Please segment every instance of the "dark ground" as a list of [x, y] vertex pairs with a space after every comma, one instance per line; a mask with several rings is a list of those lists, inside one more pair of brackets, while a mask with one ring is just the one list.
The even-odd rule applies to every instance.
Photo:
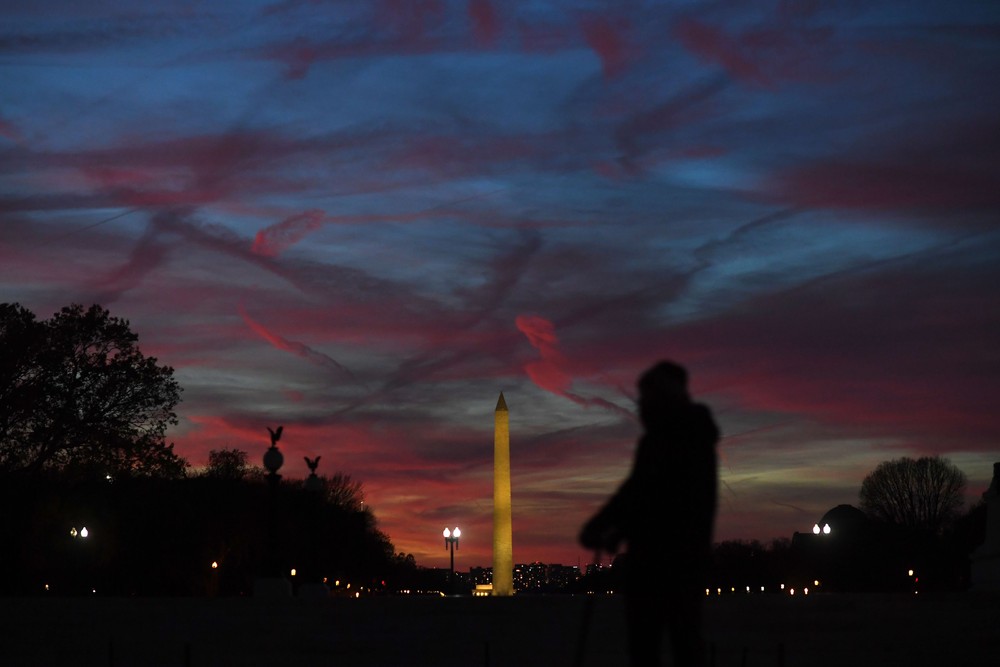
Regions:
[[[0, 666], [148, 666], [269, 665], [526, 667], [572, 665], [583, 617], [584, 597], [524, 597], [504, 599], [405, 597], [311, 600], [208, 599], [16, 598], [0, 599]], [[724, 596], [706, 600], [707, 620], [719, 667], [778, 665], [780, 646], [787, 666], [974, 666], [994, 665], [1000, 653], [1000, 596], [924, 594], [917, 596], [892, 595]], [[605, 666], [626, 664], [619, 597], [595, 597], [585, 665]]]

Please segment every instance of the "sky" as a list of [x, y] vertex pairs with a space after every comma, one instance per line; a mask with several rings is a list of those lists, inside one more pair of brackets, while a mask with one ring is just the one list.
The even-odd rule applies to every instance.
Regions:
[[132, 323], [144, 352], [173, 367], [185, 392], [168, 439], [198, 469], [212, 449], [241, 448], [257, 462], [269, 443], [266, 426], [284, 425], [285, 477], [308, 475], [303, 456], [322, 456], [319, 473], [345, 472], [364, 484], [366, 502], [397, 549], [432, 567], [447, 566], [442, 528], [462, 527], [456, 568], [491, 563], [493, 411], [501, 390], [510, 409], [515, 562], [589, 562], [575, 540], [581, 525], [626, 476], [640, 428], [633, 416], [636, 377], [664, 357], [688, 366], [693, 396], [711, 407], [722, 431], [716, 540], [791, 537], [840, 503], [857, 504], [862, 478], [881, 461], [905, 456], [944, 455], [969, 475], [968, 502], [979, 500], [1000, 457], [1000, 85], [1000, 4], [992, 1], [836, 0], [699, 2], [431, 0], [222, 2], [6, 1], [0, 32], [0, 302], [19, 302], [44, 319], [69, 303], [99, 303]]

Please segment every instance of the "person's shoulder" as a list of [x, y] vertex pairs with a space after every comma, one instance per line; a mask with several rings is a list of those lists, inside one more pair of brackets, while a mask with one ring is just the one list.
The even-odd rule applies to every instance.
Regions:
[[689, 406], [689, 413], [693, 418], [704, 419], [714, 421], [713, 415], [711, 410], [706, 404], [693, 402]]
[[711, 433], [713, 438], [718, 438], [719, 433], [717, 425], [711, 410], [708, 406], [701, 403], [692, 403], [689, 412], [691, 423], [696, 424], [698, 428], [708, 433]]

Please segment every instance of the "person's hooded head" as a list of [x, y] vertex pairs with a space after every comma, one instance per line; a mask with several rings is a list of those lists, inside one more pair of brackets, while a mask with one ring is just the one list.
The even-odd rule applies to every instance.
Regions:
[[645, 372], [638, 380], [639, 398], [639, 414], [642, 422], [647, 429], [669, 420], [670, 413], [679, 407], [688, 405], [691, 401], [688, 391], [688, 374], [684, 367], [669, 361], [661, 361]]

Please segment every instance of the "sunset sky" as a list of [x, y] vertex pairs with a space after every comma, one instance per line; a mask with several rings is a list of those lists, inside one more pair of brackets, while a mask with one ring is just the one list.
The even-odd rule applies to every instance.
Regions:
[[364, 483], [367, 502], [399, 551], [413, 553], [421, 565], [446, 566], [442, 528], [463, 528], [457, 568], [490, 563], [493, 410], [501, 390], [510, 409], [515, 561], [587, 562], [575, 539], [581, 524], [626, 474], [639, 428], [632, 415], [636, 375], [662, 357], [688, 365], [695, 397], [712, 407], [722, 429], [717, 539], [790, 537], [839, 503], [856, 504], [862, 477], [883, 459], [941, 453], [968, 474], [968, 501], [978, 500], [1000, 455], [1000, 2], [835, 0], [706, 2], [456, 1], [99, 2], [6, 0], [0, 30], [0, 301], [18, 301], [44, 319], [69, 302], [99, 303], [131, 322], [143, 350], [174, 368], [185, 393], [169, 440], [197, 468], [212, 448], [239, 447], [258, 461], [269, 441], [265, 427], [284, 424], [285, 476], [305, 477], [304, 456], [322, 455], [319, 473], [345, 472]]

